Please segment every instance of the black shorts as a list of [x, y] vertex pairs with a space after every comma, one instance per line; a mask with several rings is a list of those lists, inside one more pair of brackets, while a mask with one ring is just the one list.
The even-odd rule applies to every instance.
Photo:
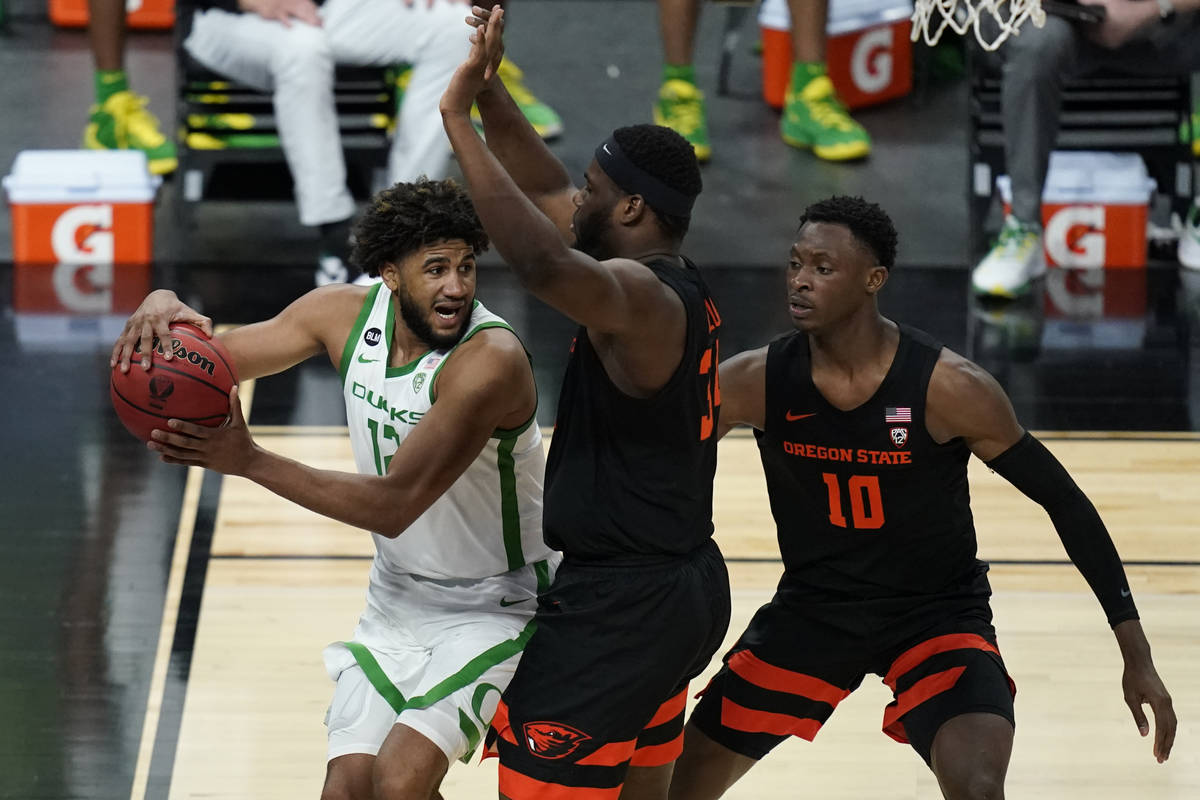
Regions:
[[687, 683], [705, 668], [726, 634], [730, 611], [728, 576], [718, 546], [711, 540], [686, 556], [633, 565], [582, 565], [565, 559], [551, 588], [539, 598], [536, 633], [530, 638], [492, 724], [488, 743], [500, 756], [500, 792], [513, 800], [578, 797], [618, 798], [628, 766], [656, 766], [671, 763], [681, 751]]
[[[999, 654], [987, 600], [982, 598], [955, 598], [939, 603], [926, 601], [916, 613], [904, 615], [892, 624], [874, 626], [874, 636], [848, 637], [844, 627], [819, 610], [802, 611], [776, 600], [759, 610], [740, 639], [724, 658], [724, 665], [705, 690], [690, 720], [710, 738], [738, 753], [758, 760], [791, 735], [812, 740], [840, 702], [860, 685], [867, 672], [880, 675], [893, 693], [893, 701], [884, 709], [882, 731], [900, 743], [908, 743], [929, 764], [934, 735], [944, 722], [963, 713], [988, 712], [1014, 721], [1013, 700], [1016, 691]], [[854, 613], [851, 607], [842, 606], [838, 614]]]

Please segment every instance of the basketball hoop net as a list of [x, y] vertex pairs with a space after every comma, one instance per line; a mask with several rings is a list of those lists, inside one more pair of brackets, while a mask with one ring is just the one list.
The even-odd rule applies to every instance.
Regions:
[[[949, 28], [959, 35], [965, 35], [969, 29], [973, 29], [976, 38], [984, 49], [991, 51], [996, 49], [1011, 36], [1017, 35], [1022, 24], [1029, 20], [1039, 29], [1045, 24], [1045, 13], [1041, 7], [1041, 0], [914, 0], [913, 25], [911, 38], [914, 42], [923, 37], [926, 43], [931, 46], [937, 43], [945, 29]], [[994, 25], [983, 23], [989, 17], [993, 20]], [[986, 33], [982, 28], [995, 29]]]

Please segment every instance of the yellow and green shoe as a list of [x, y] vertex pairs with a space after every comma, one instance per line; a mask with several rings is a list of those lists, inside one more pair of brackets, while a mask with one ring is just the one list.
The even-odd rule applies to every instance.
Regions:
[[[536, 97], [524, 83], [524, 72], [508, 59], [504, 58], [501, 62], [497, 72], [506, 89], [526, 119], [543, 140], [550, 140], [562, 134], [564, 127], [560, 116], [553, 108]], [[482, 130], [482, 121], [477, 108], [473, 106], [471, 110], [471, 117], [477, 128]]]
[[818, 75], [796, 92], [790, 83], [785, 96], [784, 110], [781, 120], [781, 135], [785, 142], [794, 147], [805, 149], [811, 148], [816, 156], [824, 160], [841, 161], [865, 158], [870, 153], [871, 145], [869, 134], [849, 116], [845, 108], [837, 97], [830, 79], [825, 75]]
[[653, 113], [655, 123], [673, 129], [692, 145], [698, 161], [705, 162], [711, 158], [712, 150], [708, 134], [705, 105], [703, 93], [690, 81], [679, 79], [668, 79], [661, 85]]
[[163, 175], [175, 171], [177, 164], [175, 144], [161, 132], [157, 118], [146, 109], [147, 99], [126, 90], [113, 93], [103, 104], [92, 107], [88, 123], [84, 130], [83, 145], [85, 149], [135, 149], [143, 151], [146, 155], [149, 171], [154, 174]]

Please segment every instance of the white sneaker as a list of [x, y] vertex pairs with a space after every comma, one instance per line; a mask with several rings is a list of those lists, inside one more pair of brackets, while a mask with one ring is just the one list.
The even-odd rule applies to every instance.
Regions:
[[1200, 205], [1193, 203], [1188, 213], [1186, 221], [1180, 236], [1177, 255], [1181, 265], [1189, 269], [1200, 270]]
[[1009, 214], [994, 246], [972, 273], [972, 285], [976, 294], [1013, 298], [1023, 295], [1028, 291], [1033, 280], [1045, 274], [1046, 264], [1042, 245], [1040, 229], [1036, 226], [1024, 223]]
[[321, 255], [318, 260], [318, 268], [315, 274], [315, 283], [318, 288], [336, 283], [345, 283], [349, 277], [348, 269], [340, 258], [334, 255]]

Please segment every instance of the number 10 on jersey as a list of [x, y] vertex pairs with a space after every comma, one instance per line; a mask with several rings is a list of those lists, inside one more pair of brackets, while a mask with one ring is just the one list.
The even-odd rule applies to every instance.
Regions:
[[[869, 530], [881, 528], [885, 522], [878, 476], [853, 475], [849, 477], [846, 483], [853, 529]], [[842, 500], [843, 492], [837, 475], [830, 473], [821, 474], [828, 490], [829, 506], [829, 519], [832, 525], [843, 528], [848, 527]]]

